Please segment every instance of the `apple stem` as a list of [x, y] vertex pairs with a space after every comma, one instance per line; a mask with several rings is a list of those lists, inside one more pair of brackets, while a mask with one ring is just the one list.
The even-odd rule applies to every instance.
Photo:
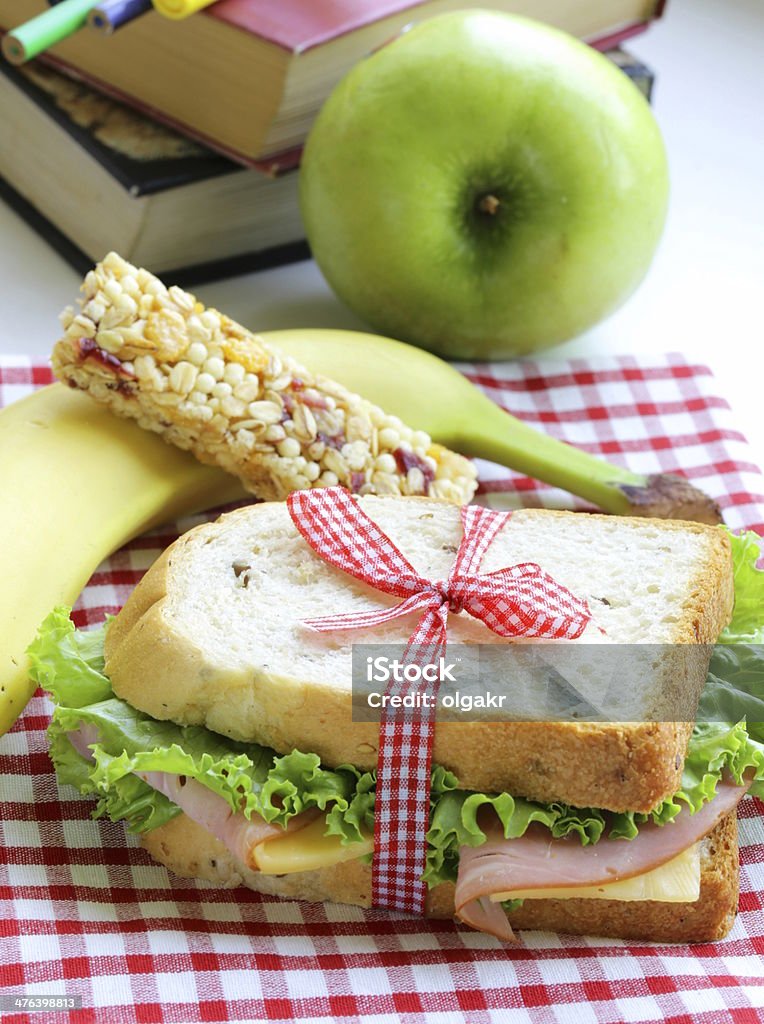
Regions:
[[487, 214], [492, 216], [496, 214], [501, 204], [499, 198], [492, 194], [487, 194], [482, 196], [478, 203], [478, 210], [482, 213]]

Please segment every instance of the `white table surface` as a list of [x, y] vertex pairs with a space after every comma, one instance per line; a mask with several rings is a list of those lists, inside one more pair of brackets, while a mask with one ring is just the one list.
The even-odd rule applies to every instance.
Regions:
[[[588, 333], [549, 352], [550, 357], [656, 353], [673, 350], [710, 365], [718, 378], [720, 391], [732, 404], [740, 429], [748, 436], [759, 464], [764, 463], [764, 389], [760, 370], [764, 348], [764, 118], [764, 2], [760, 0], [670, 0], [664, 18], [628, 47], [652, 66], [658, 76], [653, 105], [668, 147], [672, 181], [671, 207], [665, 235], [647, 279], [623, 309]], [[76, 296], [79, 279], [73, 270], [0, 201], [0, 353], [46, 356], [57, 336], [57, 313]], [[334, 298], [313, 262], [307, 262], [198, 287], [198, 296], [254, 329], [318, 326], [364, 329], [364, 325]]]

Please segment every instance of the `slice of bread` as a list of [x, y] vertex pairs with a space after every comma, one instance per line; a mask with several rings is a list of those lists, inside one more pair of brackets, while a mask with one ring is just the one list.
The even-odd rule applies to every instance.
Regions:
[[[734, 924], [738, 897], [738, 863], [737, 824], [734, 812], [726, 816], [702, 842], [700, 898], [695, 903], [629, 902], [577, 899], [530, 899], [508, 916], [514, 928], [662, 942], [701, 942], [722, 939]], [[315, 871], [276, 876], [252, 872], [234, 858], [216, 838], [183, 814], [142, 837], [142, 844], [152, 857], [180, 876], [199, 878], [223, 887], [243, 885], [262, 893], [283, 898], [345, 903], [371, 907], [371, 867], [358, 859]], [[453, 917], [453, 884], [437, 885], [428, 895], [427, 911], [429, 917], [446, 918]]]
[[[201, 725], [236, 739], [261, 743], [284, 753], [296, 748], [317, 753], [329, 767], [350, 762], [365, 770], [376, 767], [378, 724], [351, 721], [351, 647], [357, 643], [404, 644], [417, 622], [413, 615], [376, 629], [319, 634], [303, 627], [308, 617], [386, 607], [398, 602], [324, 563], [298, 534], [283, 503], [267, 503], [238, 510], [183, 536], [153, 565], [107, 632], [106, 668], [117, 694], [154, 718]], [[732, 606], [732, 574], [728, 539], [718, 528], [685, 523], [532, 510], [517, 511], [489, 549], [481, 572], [532, 560], [590, 604], [595, 622], [615, 644], [694, 645], [684, 670], [650, 680], [623, 679], [624, 695], [645, 687], [646, 716], [669, 684], [678, 683], [687, 712], [685, 718], [607, 723], [449, 722], [436, 726], [434, 760], [455, 772], [463, 788], [608, 809], [648, 811], [678, 787], [694, 711], [707, 668], [710, 645], [728, 621]], [[426, 578], [447, 577], [462, 533], [458, 507], [426, 499], [363, 498], [363, 507]], [[449, 643], [507, 643], [464, 613], [449, 617]]]

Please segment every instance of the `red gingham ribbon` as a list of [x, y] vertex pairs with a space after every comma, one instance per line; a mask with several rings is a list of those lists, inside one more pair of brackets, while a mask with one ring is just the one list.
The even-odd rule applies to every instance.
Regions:
[[[499, 635], [571, 640], [581, 636], [591, 617], [587, 603], [556, 582], [535, 563], [522, 563], [479, 576], [478, 571], [493, 538], [506, 524], [512, 514], [475, 506], [461, 507], [463, 537], [447, 580], [432, 581], [418, 574], [401, 552], [343, 488], [329, 488], [293, 492], [286, 501], [294, 524], [309, 546], [325, 561], [378, 590], [402, 598], [393, 608], [310, 619], [305, 624], [319, 631], [371, 628], [418, 610], [424, 612], [407, 645], [404, 661], [425, 665], [436, 661], [446, 650], [448, 613], [465, 611]], [[375, 847], [373, 873], [373, 899], [376, 906], [423, 914], [427, 885], [420, 880], [425, 868], [427, 830], [429, 825], [431, 759], [436, 708], [418, 700], [417, 710], [387, 707], [382, 711], [375, 803]], [[387, 694], [438, 694], [439, 683], [423, 679], [389, 683]]]

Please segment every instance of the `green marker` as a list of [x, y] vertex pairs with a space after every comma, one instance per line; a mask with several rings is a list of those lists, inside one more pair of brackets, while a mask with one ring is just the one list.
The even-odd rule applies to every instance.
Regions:
[[85, 25], [88, 13], [97, 4], [98, 0], [62, 0], [39, 15], [5, 35], [2, 42], [2, 53], [11, 64], [20, 65], [62, 41]]

